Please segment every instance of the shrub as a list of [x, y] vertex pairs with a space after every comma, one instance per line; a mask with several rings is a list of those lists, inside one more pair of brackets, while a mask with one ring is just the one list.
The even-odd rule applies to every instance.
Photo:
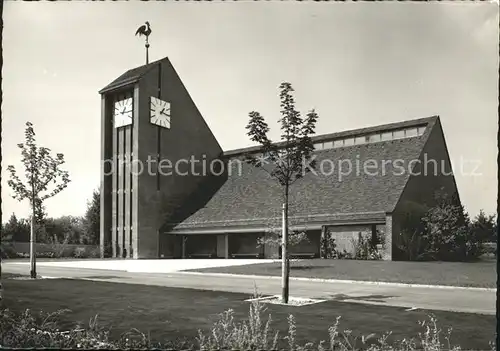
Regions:
[[[112, 257], [112, 248], [111, 244], [107, 243], [105, 243], [104, 246], [104, 256], [105, 258]], [[187, 240], [187, 237], [184, 237], [185, 240]]]
[[394, 258], [398, 260], [431, 260], [454, 261], [468, 261], [478, 259], [484, 252], [483, 243], [486, 237], [493, 237], [492, 232], [495, 227], [494, 216], [487, 217], [481, 211], [472, 224], [468, 215], [456, 197], [450, 197], [441, 192], [437, 192], [434, 206], [429, 208], [415, 203], [405, 203], [398, 219], [401, 224], [401, 230], [395, 242]]
[[449, 261], [466, 261], [476, 259], [483, 253], [481, 241], [473, 233], [468, 216], [461, 205], [455, 203], [448, 198], [444, 198], [434, 207], [430, 209], [422, 219], [425, 226], [425, 231], [423, 232], [422, 239], [425, 243], [425, 251], [431, 257], [438, 260]]
[[425, 243], [423, 239], [423, 232], [420, 232], [417, 230], [409, 228], [403, 228], [399, 234], [399, 237], [395, 246], [394, 259], [397, 260], [406, 260], [413, 261], [424, 260], [428, 257], [428, 253], [425, 252]]
[[[36, 253], [36, 257], [39, 258], [55, 258], [55, 254], [53, 252], [47, 251], [37, 251]], [[30, 253], [22, 252], [17, 252], [15, 257], [18, 258], [30, 258]]]
[[378, 230], [375, 237], [370, 236], [366, 238], [359, 232], [357, 241], [354, 237], [351, 241], [353, 246], [353, 252], [349, 252], [344, 249], [342, 251], [338, 250], [335, 240], [331, 232], [327, 231], [321, 239], [321, 257], [326, 258], [346, 259], [369, 260], [378, 260], [382, 259], [382, 255], [378, 252], [377, 245], [379, 243], [384, 244], [384, 236]]
[[123, 334], [118, 340], [109, 340], [109, 331], [98, 323], [98, 316], [91, 318], [87, 327], [77, 325], [72, 329], [65, 331], [61, 331], [58, 324], [58, 319], [69, 310], [63, 310], [53, 313], [48, 313], [40, 312], [37, 316], [28, 309], [21, 313], [15, 313], [7, 309], [0, 310], [0, 348], [43, 348], [66, 349], [142, 349], [160, 347], [163, 345], [152, 343], [149, 337], [135, 329]]
[[365, 239], [360, 231], [358, 234], [358, 239], [352, 239], [354, 250], [353, 258], [359, 260], [380, 260], [382, 257], [378, 251], [376, 246], [376, 242], [370, 237]]
[[88, 257], [91, 258], [100, 258], [100, 247], [94, 247], [89, 250], [89, 254]]
[[[163, 343], [153, 342], [149, 336], [134, 328], [114, 340], [109, 339], [109, 330], [100, 325], [97, 315], [89, 320], [88, 326], [77, 325], [68, 331], [61, 331], [57, 319], [70, 310], [62, 310], [51, 314], [40, 312], [37, 316], [28, 309], [21, 313], [15, 313], [7, 309], [0, 310], [0, 348], [42, 348], [65, 349], [146, 349], [155, 348], [185, 350], [194, 348], [204, 350], [268, 350], [285, 349], [301, 351], [314, 349], [319, 351], [334, 350], [345, 351], [349, 350], [392, 351], [398, 350], [407, 351], [431, 351], [460, 350], [459, 346], [451, 346], [451, 327], [443, 334], [437, 324], [437, 320], [431, 315], [428, 320], [418, 323], [423, 330], [414, 337], [409, 337], [391, 344], [388, 342], [389, 332], [379, 336], [372, 334], [356, 337], [351, 330], [340, 331], [340, 317], [336, 318], [334, 324], [327, 329], [327, 341], [322, 340], [316, 345], [310, 342], [303, 345], [298, 344], [296, 336], [298, 332], [294, 315], [288, 315], [288, 333], [281, 338], [278, 331], [271, 329], [272, 318], [262, 303], [257, 300], [250, 303], [248, 319], [240, 321], [235, 320], [233, 310], [228, 310], [220, 314], [219, 318], [208, 331], [198, 331], [198, 337], [192, 342], [176, 340]], [[491, 350], [496, 350], [495, 342], [490, 342]]]
[[426, 252], [427, 247], [426, 243], [423, 239], [424, 233], [426, 229], [422, 219], [426, 214], [429, 208], [423, 205], [416, 203], [407, 201], [401, 204], [401, 212], [397, 215], [397, 219], [400, 223], [401, 228], [400, 231], [393, 241], [394, 246], [393, 257], [396, 260], [408, 260], [412, 261], [428, 259]]
[[76, 247], [73, 253], [73, 257], [78, 258], [99, 258], [100, 256], [100, 251], [99, 247]]
[[68, 253], [68, 248], [69, 237], [70, 236], [66, 235], [63, 240], [59, 240], [57, 236], [55, 234], [51, 239], [50, 246], [51, 244], [51, 250], [54, 254], [55, 257], [59, 258], [63, 257], [72, 256], [73, 252], [72, 251], [71, 248]]
[[89, 255], [86, 248], [84, 247], [78, 247], [74, 249], [74, 255], [72, 255], [76, 258], [87, 258]]
[[487, 254], [495, 256], [497, 255], [497, 243], [495, 242], [489, 242], [491, 243], [487, 243], [483, 244], [484, 250], [484, 254]]
[[2, 245], [0, 252], [1, 257], [2, 259], [11, 258], [15, 258], [17, 257], [17, 253], [13, 247], [10, 243], [8, 244]]
[[16, 314], [8, 310], [0, 310], [0, 330], [2, 343], [1, 347], [45, 348], [109, 348], [110, 344], [107, 339], [107, 332], [99, 328], [97, 322], [97, 317], [89, 323], [89, 327], [86, 329], [78, 327], [68, 331], [60, 331], [57, 324], [57, 318], [69, 310], [61, 310], [55, 313], [48, 314], [42, 312], [38, 315], [33, 315], [29, 309], [25, 310], [23, 314]]
[[[37, 258], [55, 258], [56, 256], [55, 252], [47, 251], [45, 252], [37, 252], [36, 255]], [[28, 256], [29, 258], [29, 253]]]
[[324, 258], [336, 258], [336, 246], [335, 239], [332, 235], [330, 231], [327, 230], [321, 238], [321, 242], [320, 246], [321, 250], [321, 257]]

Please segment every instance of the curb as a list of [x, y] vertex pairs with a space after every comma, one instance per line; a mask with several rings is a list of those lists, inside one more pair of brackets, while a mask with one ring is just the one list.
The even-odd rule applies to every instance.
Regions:
[[[467, 287], [461, 286], [437, 285], [403, 283], [374, 281], [354, 280], [325, 279], [319, 278], [290, 277], [290, 280], [329, 283], [352, 284], [359, 284], [383, 286], [414, 288], [441, 289], [475, 291], [479, 291], [496, 292], [496, 288]], [[178, 271], [177, 274], [194, 275], [203, 275], [223, 277], [245, 278], [252, 279], [281, 279], [281, 276], [267, 276], [251, 275], [209, 272], [211, 273], [182, 271]]]

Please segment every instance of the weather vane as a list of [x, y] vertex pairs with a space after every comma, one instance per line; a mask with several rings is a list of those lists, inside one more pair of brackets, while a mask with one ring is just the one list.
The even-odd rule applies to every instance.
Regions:
[[146, 21], [144, 25], [140, 26], [137, 30], [135, 36], [140, 35], [138, 36], [144, 35], [146, 39], [146, 45], [145, 43], [146, 51], [146, 64], [150, 63], [149, 62], [149, 57], [148, 53], [149, 47], [150, 46], [148, 41], [149, 35], [152, 33], [150, 25], [148, 21]]

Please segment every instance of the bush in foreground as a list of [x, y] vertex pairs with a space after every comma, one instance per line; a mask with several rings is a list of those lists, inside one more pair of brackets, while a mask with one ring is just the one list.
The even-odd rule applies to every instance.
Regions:
[[[345, 351], [349, 350], [392, 351], [398, 350], [407, 351], [419, 350], [428, 351], [460, 350], [460, 346], [452, 346], [450, 342], [451, 328], [443, 337], [436, 320], [431, 316], [429, 320], [419, 323], [423, 330], [417, 337], [389, 343], [390, 332], [378, 337], [374, 334], [358, 337], [354, 337], [350, 330], [340, 331], [339, 326], [340, 316], [328, 329], [327, 340], [317, 344], [309, 343], [300, 346], [296, 340], [296, 324], [293, 315], [288, 316], [288, 332], [283, 336], [271, 328], [271, 313], [264, 321], [265, 305], [256, 301], [250, 304], [248, 320], [236, 321], [232, 310], [225, 311], [209, 331], [199, 331], [197, 338], [190, 343], [175, 341], [170, 341], [163, 343], [154, 343], [149, 336], [135, 329], [123, 334], [116, 340], [110, 340], [109, 331], [99, 325], [97, 316], [91, 319], [87, 327], [77, 326], [68, 331], [59, 331], [58, 319], [69, 310], [63, 310], [50, 314], [42, 312], [35, 316], [29, 309], [17, 314], [7, 309], [0, 310], [0, 348], [15, 348], [100, 349], [148, 349], [155, 348], [185, 350], [190, 349], [213, 350], [269, 350], [284, 349], [300, 351], [305, 350], [336, 350]], [[492, 350], [497, 350], [492, 343]]]

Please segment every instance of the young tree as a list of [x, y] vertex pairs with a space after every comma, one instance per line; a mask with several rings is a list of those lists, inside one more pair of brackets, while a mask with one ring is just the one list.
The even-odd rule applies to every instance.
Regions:
[[94, 190], [91, 200], [87, 202], [87, 209], [84, 218], [84, 236], [85, 244], [95, 245], [99, 243], [100, 237], [100, 190]]
[[30, 270], [31, 278], [36, 278], [36, 274], [35, 229], [36, 221], [44, 216], [44, 208], [43, 204], [44, 200], [54, 196], [66, 188], [70, 181], [68, 172], [61, 169], [60, 166], [65, 163], [63, 154], [58, 153], [55, 158], [50, 155], [50, 149], [36, 146], [35, 134], [32, 123], [26, 122], [25, 142], [17, 145], [21, 149], [22, 161], [24, 167], [25, 181], [20, 179], [13, 165], [9, 165], [7, 169], [10, 174], [9, 185], [14, 190], [13, 198], [19, 201], [29, 200], [32, 212], [31, 219], [30, 248]]
[[[265, 233], [266, 235], [258, 238], [257, 243], [257, 247], [267, 246], [271, 248], [278, 248], [282, 246], [282, 231], [278, 229], [274, 228], [268, 228]], [[288, 246], [288, 250], [291, 247], [297, 246], [301, 244], [309, 242], [309, 239], [304, 231], [290, 231], [288, 234], [288, 241], [287, 239]]]
[[[247, 134], [253, 142], [260, 143], [262, 156], [257, 157], [251, 153], [246, 155], [247, 162], [267, 172], [279, 183], [283, 190], [282, 225], [282, 298], [284, 303], [288, 303], [289, 285], [288, 229], [288, 210], [289, 190], [295, 181], [301, 178], [315, 167], [315, 161], [311, 159], [314, 148], [311, 137], [314, 132], [318, 116], [314, 109], [308, 112], [304, 119], [295, 108], [295, 101], [292, 94], [294, 90], [290, 83], [285, 82], [280, 85], [281, 117], [279, 121], [281, 125], [281, 142], [277, 144], [272, 142], [267, 135], [270, 129], [262, 116], [256, 110], [249, 113], [249, 122], [247, 126]], [[264, 165], [271, 164], [270, 170]]]

